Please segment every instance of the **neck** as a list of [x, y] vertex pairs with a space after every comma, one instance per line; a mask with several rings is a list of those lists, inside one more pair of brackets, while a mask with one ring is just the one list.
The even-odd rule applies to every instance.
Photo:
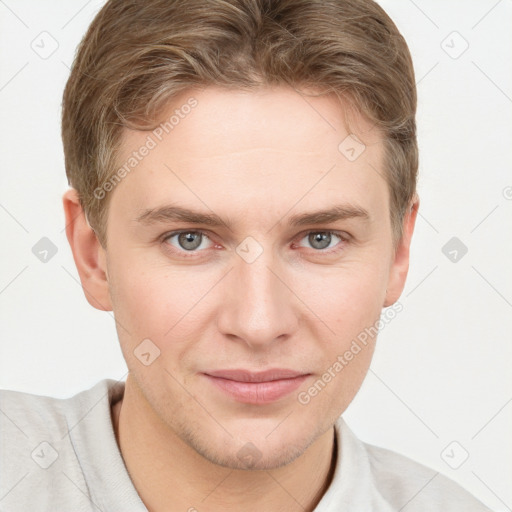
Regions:
[[286, 466], [270, 470], [238, 470], [219, 466], [205, 459], [179, 438], [168, 426], [163, 423], [146, 401], [136, 383], [128, 376], [123, 399], [112, 407], [113, 424], [118, 445], [133, 483], [142, 500], [150, 512], [189, 511], [203, 512], [208, 511], [276, 511], [305, 512], [313, 510], [331, 483], [336, 461], [336, 446], [333, 428], [321, 435], [302, 455]]

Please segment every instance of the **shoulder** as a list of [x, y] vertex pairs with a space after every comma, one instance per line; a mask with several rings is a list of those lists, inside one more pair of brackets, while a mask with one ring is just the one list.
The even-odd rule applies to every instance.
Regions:
[[335, 425], [338, 442], [337, 462], [332, 483], [317, 511], [328, 512], [339, 510], [342, 506], [348, 510], [379, 510], [379, 512], [458, 512], [462, 509], [466, 512], [491, 512], [488, 508], [459, 485], [440, 473], [393, 451], [366, 443], [358, 439], [341, 417]]
[[116, 387], [116, 381], [109, 379], [104, 379], [90, 389], [81, 392], [69, 398], [63, 399], [9, 390], [0, 390], [0, 428], [3, 436], [9, 436], [13, 440], [17, 439], [24, 440], [26, 443], [14, 443], [8, 447], [14, 449], [21, 444], [28, 443], [32, 440], [36, 440], [45, 435], [55, 438], [64, 438], [73, 427], [72, 422], [80, 419], [80, 414], [86, 414], [103, 398], [107, 403], [113, 395], [120, 390]]
[[41, 429], [52, 430], [56, 428], [59, 430], [63, 427], [63, 421], [65, 417], [63, 414], [61, 404], [65, 400], [50, 397], [31, 394], [17, 391], [5, 390], [0, 390], [0, 407], [2, 411], [2, 415], [0, 418], [0, 427], [4, 436], [9, 435], [15, 437], [22, 436], [25, 438], [29, 438], [36, 433], [39, 434]]
[[366, 451], [373, 479], [380, 492], [387, 501], [395, 503], [412, 511], [421, 512], [429, 512], [437, 510], [445, 512], [457, 512], [463, 509], [466, 512], [490, 512], [490, 510], [461, 486], [439, 472], [425, 466], [405, 456], [390, 450], [368, 444], [362, 443]]
[[[89, 510], [90, 503], [84, 493], [87, 488], [76, 453], [71, 434], [80, 422], [103, 397], [102, 409], [107, 409], [108, 401], [116, 381], [106, 379], [99, 382], [92, 388], [67, 399], [61, 399], [9, 390], [0, 390], [0, 496], [4, 496], [3, 505], [10, 506], [9, 510], [18, 510], [22, 500], [24, 511], [34, 501], [35, 508], [40, 510], [71, 503], [79, 510]], [[72, 502], [65, 501], [71, 493], [78, 497]], [[84, 503], [80, 505], [82, 498]]]

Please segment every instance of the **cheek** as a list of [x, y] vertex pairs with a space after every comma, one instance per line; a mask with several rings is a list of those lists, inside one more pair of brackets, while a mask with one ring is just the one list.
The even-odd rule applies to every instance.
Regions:
[[193, 339], [194, 331], [200, 330], [207, 316], [201, 305], [210, 288], [216, 277], [187, 271], [173, 271], [163, 266], [147, 266], [143, 260], [124, 258], [109, 275], [109, 281], [111, 296], [121, 342], [127, 348], [133, 348], [143, 340], [149, 338], [163, 351], [168, 351], [171, 344], [174, 352], [178, 352], [185, 341]]
[[[387, 280], [386, 265], [376, 262], [350, 266], [332, 274], [329, 279], [318, 280], [315, 288], [309, 285], [311, 310], [315, 311], [329, 329], [321, 329], [326, 335], [317, 338], [316, 351], [322, 355], [317, 368], [318, 373], [312, 388], [303, 389], [305, 401], [311, 400], [320, 415], [330, 416], [336, 412], [345, 410], [359, 389], [367, 373], [373, 355], [376, 338], [375, 329], [381, 314]], [[324, 290], [316, 294], [311, 290]]]
[[327, 291], [317, 298], [312, 298], [312, 309], [319, 312], [319, 316], [329, 329], [325, 330], [326, 336], [317, 337], [316, 352], [322, 354], [314, 381], [309, 383], [307, 388], [302, 388], [299, 403], [315, 409], [318, 416], [327, 418], [327, 423], [335, 418], [348, 407], [359, 389], [368, 371], [374, 351], [376, 339], [376, 326], [379, 320], [385, 295], [386, 279], [384, 267], [370, 266], [363, 272], [357, 272], [353, 269], [349, 272], [339, 273], [337, 279], [333, 279]]
[[[226, 283], [218, 284], [227, 269], [216, 266], [173, 269], [168, 265], [148, 260], [143, 250], [126, 250], [112, 256], [109, 268], [109, 283], [119, 336], [125, 356], [132, 357], [134, 348], [147, 338], [153, 341], [164, 355], [169, 353], [175, 364], [196, 344], [209, 337], [215, 336], [215, 316], [222, 309], [224, 302], [222, 295]], [[372, 254], [365, 254], [359, 259], [346, 262], [337, 268], [311, 266], [298, 272], [288, 269], [285, 281], [291, 285], [290, 304], [299, 319], [304, 320], [302, 330], [298, 334], [300, 339], [310, 338], [302, 349], [308, 353], [314, 344], [324, 364], [329, 364], [339, 353], [343, 353], [355, 337], [378, 319], [385, 296], [386, 280], [385, 264]], [[358, 362], [364, 363], [363, 358], [358, 358]]]
[[374, 323], [379, 316], [385, 299], [387, 282], [387, 273], [385, 264], [375, 261], [365, 262], [361, 261], [336, 269], [329, 269], [329, 272], [319, 273], [313, 273], [296, 280], [295, 289], [300, 290], [297, 295], [304, 298], [304, 302], [326, 325], [335, 345], [339, 349], [342, 344], [346, 343], [362, 329]]

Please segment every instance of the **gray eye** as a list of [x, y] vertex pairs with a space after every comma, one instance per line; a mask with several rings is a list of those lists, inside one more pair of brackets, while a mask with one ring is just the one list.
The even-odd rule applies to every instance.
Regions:
[[311, 246], [316, 249], [324, 249], [330, 245], [332, 237], [331, 233], [327, 232], [318, 232], [314, 233], [309, 233], [308, 240]]
[[178, 242], [181, 248], [188, 250], [194, 250], [198, 248], [201, 244], [202, 240], [202, 234], [197, 232], [186, 232], [178, 235]]

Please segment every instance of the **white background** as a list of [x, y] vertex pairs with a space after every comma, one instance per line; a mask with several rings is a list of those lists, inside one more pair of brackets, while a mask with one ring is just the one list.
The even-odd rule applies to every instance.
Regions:
[[[512, 510], [512, 383], [510, 379], [512, 358], [512, 245], [511, 241], [512, 209], [512, 29], [512, 0], [477, 0], [387, 0], [381, 2], [406, 37], [414, 58], [419, 94], [418, 126], [421, 156], [419, 190], [422, 202], [414, 240], [408, 285], [401, 299], [404, 309], [381, 333], [372, 368], [362, 389], [344, 417], [362, 440], [401, 452], [453, 478], [495, 510]], [[111, 314], [94, 310], [84, 298], [65, 235], [61, 196], [67, 187], [60, 136], [60, 101], [76, 46], [103, 1], [70, 0], [66, 1], [0, 0], [0, 142], [0, 210], [2, 253], [0, 272], [0, 387], [66, 398], [105, 377], [121, 379], [126, 373]], [[48, 237], [59, 250], [46, 264], [37, 259], [31, 249], [43, 237]], [[441, 252], [444, 245], [455, 236], [469, 249], [455, 264]], [[44, 60], [32, 49], [43, 37], [47, 51], [58, 43], [56, 51]], [[469, 457], [458, 469], [452, 469], [440, 455], [449, 444], [446, 460], [454, 467], [468, 451]]]

